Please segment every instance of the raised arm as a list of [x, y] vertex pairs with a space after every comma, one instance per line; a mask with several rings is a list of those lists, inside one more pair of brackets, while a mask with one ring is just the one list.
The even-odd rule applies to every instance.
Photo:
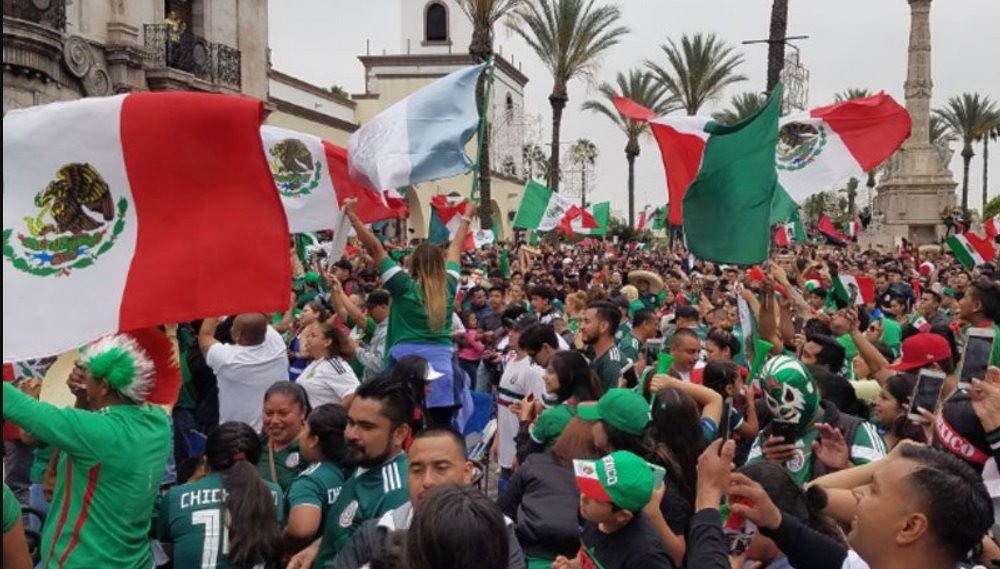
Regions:
[[889, 367], [890, 363], [886, 359], [859, 329], [858, 320], [857, 307], [851, 307], [845, 313], [850, 325], [850, 333], [851, 337], [854, 342], [859, 354], [869, 367], [872, 378], [877, 380], [880, 384], [884, 384], [894, 373]]
[[361, 244], [373, 259], [376, 266], [380, 265], [386, 256], [386, 252], [382, 244], [366, 225], [361, 220], [356, 213], [357, 203], [357, 198], [348, 198], [343, 204], [344, 212], [351, 223]]
[[207, 355], [210, 348], [214, 345], [220, 343], [216, 340], [215, 335], [219, 322], [219, 318], [207, 318], [203, 320], [197, 336], [199, 346], [203, 355]]
[[95, 459], [98, 455], [98, 449], [114, 440], [117, 435], [104, 414], [70, 408], [60, 408], [44, 402], [37, 401], [9, 383], [3, 383], [3, 418], [10, 421], [33, 435], [35, 439], [40, 440], [64, 451], [72, 456]]
[[447, 257], [448, 261], [458, 264], [461, 264], [461, 255], [464, 248], [465, 239], [468, 232], [473, 215], [475, 215], [477, 207], [475, 203], [470, 200], [466, 202], [465, 211], [461, 219], [459, 227], [454, 238], [449, 245]]

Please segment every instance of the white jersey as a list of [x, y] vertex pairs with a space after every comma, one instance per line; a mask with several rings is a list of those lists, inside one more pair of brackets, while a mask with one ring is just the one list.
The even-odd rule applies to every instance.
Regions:
[[498, 454], [500, 467], [511, 468], [516, 454], [516, 446], [515, 439], [519, 426], [519, 419], [509, 408], [511, 404], [521, 401], [529, 393], [534, 393], [537, 400], [541, 400], [545, 391], [542, 368], [532, 363], [529, 357], [525, 356], [519, 359], [512, 359], [507, 362], [500, 380], [499, 387], [497, 416], [498, 426]]

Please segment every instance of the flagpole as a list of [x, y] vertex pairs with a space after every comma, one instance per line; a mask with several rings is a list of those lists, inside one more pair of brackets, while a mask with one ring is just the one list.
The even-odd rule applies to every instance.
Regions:
[[492, 90], [494, 79], [495, 55], [491, 55], [487, 63], [487, 67], [485, 71], [487, 73], [484, 97], [478, 131], [477, 150], [477, 155], [473, 169], [472, 186], [470, 192], [470, 198], [473, 202], [478, 203], [479, 179], [479, 167], [481, 163], [487, 127]]

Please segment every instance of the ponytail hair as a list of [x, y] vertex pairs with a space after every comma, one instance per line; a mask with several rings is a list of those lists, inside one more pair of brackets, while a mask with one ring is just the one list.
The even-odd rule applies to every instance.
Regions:
[[253, 566], [280, 562], [283, 553], [274, 497], [270, 488], [264, 484], [255, 465], [260, 459], [262, 448], [259, 438], [250, 426], [239, 422], [227, 422], [220, 425], [209, 434], [205, 449], [207, 462], [211, 470], [220, 474], [224, 494], [222, 527], [229, 531], [229, 550], [226, 556], [231, 563], [238, 566]]
[[318, 406], [310, 413], [307, 419], [310, 434], [318, 438], [320, 445], [320, 449], [325, 459], [338, 464], [343, 462], [347, 453], [347, 449], [344, 435], [347, 423], [347, 411], [343, 406], [331, 403]]

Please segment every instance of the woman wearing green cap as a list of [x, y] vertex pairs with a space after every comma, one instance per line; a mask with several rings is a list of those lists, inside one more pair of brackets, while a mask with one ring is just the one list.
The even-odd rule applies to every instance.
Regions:
[[101, 338], [83, 352], [80, 363], [86, 403], [89, 410], [57, 407], [34, 399], [7, 383], [3, 387], [3, 419], [12, 421], [37, 439], [61, 450], [49, 520], [43, 531], [41, 546], [42, 565], [69, 568], [111, 567], [144, 569], [152, 566], [148, 535], [152, 513], [171, 447], [170, 420], [162, 408], [145, 403], [154, 386], [154, 367], [150, 357], [133, 338], [125, 334]]

